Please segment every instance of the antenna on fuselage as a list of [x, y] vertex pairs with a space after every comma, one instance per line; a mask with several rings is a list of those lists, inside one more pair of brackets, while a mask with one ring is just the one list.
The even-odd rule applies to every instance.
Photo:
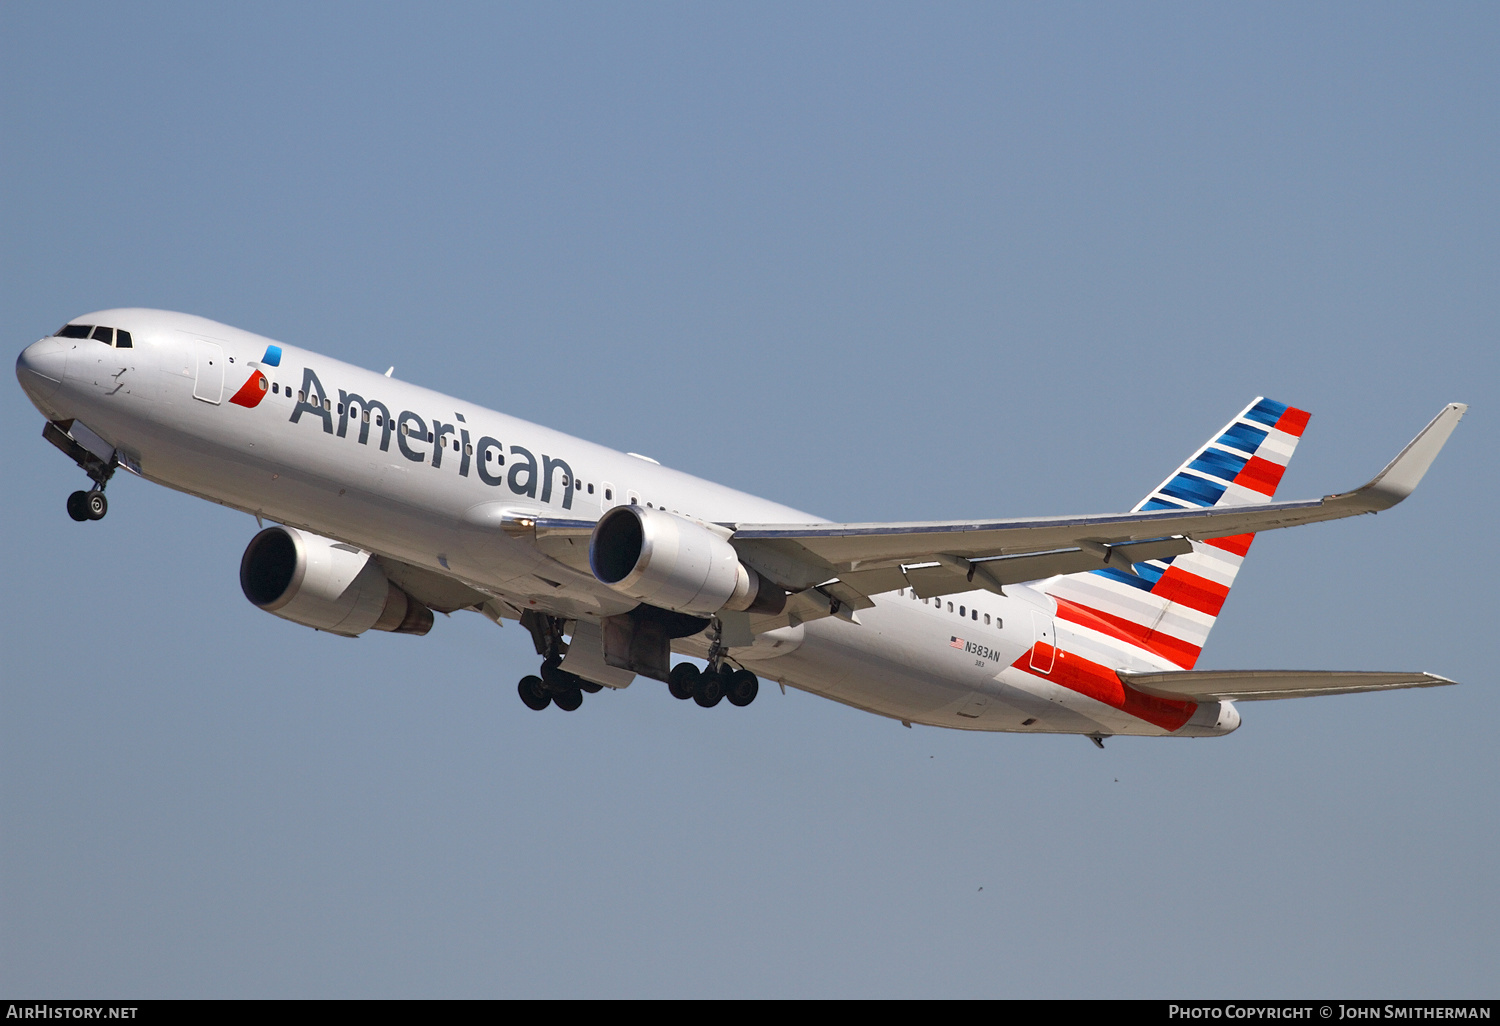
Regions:
[[394, 370], [394, 366], [392, 364], [385, 373], [384, 377], [390, 378]]

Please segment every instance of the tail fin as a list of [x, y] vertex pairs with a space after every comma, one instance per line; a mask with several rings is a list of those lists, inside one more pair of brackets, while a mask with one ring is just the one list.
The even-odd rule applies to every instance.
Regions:
[[[1144, 649], [1182, 669], [1193, 668], [1254, 537], [1248, 534], [1193, 543], [1192, 553], [1133, 565], [1131, 574], [1111, 567], [1047, 580], [1042, 589], [1057, 600], [1059, 617], [1103, 637], [1098, 640]], [[1311, 414], [1261, 397], [1244, 410], [1135, 507], [1135, 511], [1267, 503], [1273, 496]]]

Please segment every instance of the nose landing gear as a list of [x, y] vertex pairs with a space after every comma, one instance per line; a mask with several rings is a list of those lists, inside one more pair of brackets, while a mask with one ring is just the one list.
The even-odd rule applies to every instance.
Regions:
[[108, 503], [101, 489], [74, 491], [67, 499], [67, 511], [72, 519], [79, 522], [102, 519], [108, 511]]
[[104, 495], [104, 489], [119, 464], [118, 454], [111, 452], [108, 460], [104, 460], [81, 444], [70, 433], [75, 422], [71, 421], [49, 422], [44, 426], [43, 437], [69, 456], [94, 482], [93, 489], [76, 491], [67, 498], [66, 508], [71, 518], [78, 522], [103, 519], [108, 510], [108, 503]]

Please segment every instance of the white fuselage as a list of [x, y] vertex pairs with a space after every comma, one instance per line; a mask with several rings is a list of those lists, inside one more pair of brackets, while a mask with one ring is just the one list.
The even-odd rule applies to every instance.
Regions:
[[[581, 621], [626, 612], [638, 603], [601, 583], [578, 560], [566, 564], [498, 528], [503, 516], [593, 520], [615, 504], [637, 502], [710, 523], [814, 523], [820, 518], [442, 394], [195, 316], [147, 310], [115, 310], [89, 316], [132, 332], [133, 348], [115, 349], [91, 339], [45, 339], [23, 353], [17, 372], [36, 406], [52, 421], [78, 420], [122, 453], [126, 465], [151, 481], [456, 579], [511, 606]], [[1026, 660], [1040, 631], [1055, 631], [1060, 661], [1075, 653], [1132, 669], [1172, 669], [1144, 653], [1120, 655], [1053, 614], [1054, 602], [1038, 589], [1013, 585], [1004, 597], [983, 590], [924, 602], [907, 590], [880, 595], [853, 623], [832, 616], [778, 631], [733, 654], [763, 677], [906, 722], [976, 730], [1199, 736], [1227, 733], [1239, 720], [1209, 702], [1174, 732], [1011, 664]], [[258, 370], [270, 386], [253, 407], [230, 401]], [[708, 646], [701, 636], [673, 643], [684, 654], [703, 656]], [[281, 349], [277, 367], [262, 362], [269, 345]]]

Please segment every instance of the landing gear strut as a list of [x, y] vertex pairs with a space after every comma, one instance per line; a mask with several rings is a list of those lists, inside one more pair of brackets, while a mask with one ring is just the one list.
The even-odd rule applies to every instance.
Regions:
[[561, 668], [562, 659], [568, 647], [562, 636], [565, 620], [528, 610], [522, 616], [522, 624], [531, 632], [538, 655], [544, 656], [539, 675], [529, 675], [522, 678], [518, 685], [518, 693], [524, 704], [532, 710], [540, 711], [552, 704], [565, 711], [572, 712], [581, 707], [584, 693], [598, 693], [603, 687]]

